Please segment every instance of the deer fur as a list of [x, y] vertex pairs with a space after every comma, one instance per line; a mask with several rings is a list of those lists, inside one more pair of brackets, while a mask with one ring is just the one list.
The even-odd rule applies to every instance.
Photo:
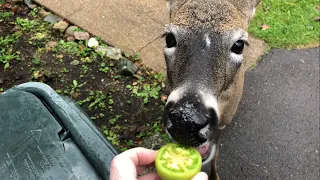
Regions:
[[[245, 70], [243, 56], [230, 52], [230, 49], [237, 40], [242, 40], [248, 45], [248, 33], [246, 32], [250, 20], [253, 16], [257, 5], [259, 4], [260, 0], [167, 0], [170, 17], [170, 23], [166, 28], [166, 32], [174, 34], [177, 44], [175, 48], [166, 48], [164, 52], [166, 57], [168, 81], [172, 92], [169, 96], [168, 101], [176, 102], [180, 98], [186, 95], [178, 95], [185, 93], [189, 89], [197, 89], [205, 94], [202, 99], [205, 105], [215, 110], [218, 118], [218, 131], [213, 133], [219, 137], [223, 128], [231, 122], [236, 112], [242, 96]], [[210, 179], [219, 179], [215, 165], [218, 153], [216, 148], [214, 157], [211, 163], [211, 173], [213, 174]]]

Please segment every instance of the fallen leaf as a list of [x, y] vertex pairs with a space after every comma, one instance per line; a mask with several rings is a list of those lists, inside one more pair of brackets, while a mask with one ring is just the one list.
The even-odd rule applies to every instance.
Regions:
[[320, 19], [320, 16], [318, 16], [313, 19], [314, 21], [318, 21], [319, 23]]
[[34, 74], [33, 75], [35, 79], [38, 79], [39, 77], [39, 71], [34, 71]]
[[161, 97], [161, 101], [164, 102], [166, 102], [167, 98], [167, 96], [166, 95], [162, 95]]
[[46, 45], [47, 47], [52, 48], [56, 47], [57, 46], [57, 42], [53, 41], [49, 41]]
[[55, 56], [60, 59], [62, 59], [64, 57], [62, 54], [60, 55]]
[[265, 24], [264, 23], [261, 27], [261, 30], [264, 31], [270, 28], [269, 27], [269, 26]]
[[137, 82], [133, 82], [132, 84], [133, 86], [137, 86], [139, 84]]
[[12, 7], [12, 5], [8, 3], [4, 4], [2, 6], [7, 9], [11, 9]]

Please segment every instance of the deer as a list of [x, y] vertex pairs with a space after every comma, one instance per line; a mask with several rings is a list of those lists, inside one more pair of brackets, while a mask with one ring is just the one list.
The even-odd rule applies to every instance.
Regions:
[[170, 93], [164, 108], [163, 125], [166, 132], [173, 141], [185, 145], [195, 147], [200, 153], [202, 157], [202, 170], [208, 174], [211, 179], [220, 179], [217, 170], [216, 163], [218, 155], [218, 144], [222, 130], [232, 121], [242, 97], [244, 82], [245, 66], [244, 68], [245, 60], [243, 56], [243, 50], [248, 44], [248, 25], [254, 14], [257, 6], [261, 0], [167, 0], [170, 22], [165, 27], [164, 37], [166, 44], [164, 51], [164, 55], [167, 72], [167, 80]]

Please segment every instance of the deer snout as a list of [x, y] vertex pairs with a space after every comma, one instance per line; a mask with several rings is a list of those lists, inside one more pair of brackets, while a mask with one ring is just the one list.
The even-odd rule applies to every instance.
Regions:
[[198, 101], [194, 102], [182, 99], [182, 100], [175, 103], [174, 102], [170, 102], [166, 105], [164, 113], [164, 118], [167, 131], [174, 141], [186, 145], [195, 147], [200, 145], [211, 140], [211, 134], [210, 129], [215, 125], [212, 123], [216, 122], [216, 112], [212, 109], [206, 109], [204, 105]]

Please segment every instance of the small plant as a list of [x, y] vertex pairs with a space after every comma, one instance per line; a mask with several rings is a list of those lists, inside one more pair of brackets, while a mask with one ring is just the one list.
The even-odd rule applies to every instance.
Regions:
[[111, 124], [115, 124], [115, 123], [118, 119], [122, 117], [122, 115], [116, 115], [116, 116], [110, 119], [109, 122]]
[[113, 105], [114, 103], [113, 99], [111, 97], [108, 101], [109, 106], [110, 105]]
[[121, 78], [121, 75], [115, 75], [113, 78], [116, 80]]
[[32, 62], [36, 65], [40, 65], [41, 61], [39, 58], [35, 57], [32, 59]]
[[86, 74], [88, 70], [88, 66], [84, 65], [82, 65], [82, 70], [84, 74]]
[[68, 71], [66, 67], [65, 67], [60, 71], [63, 73], [68, 73], [69, 71], [69, 69]]
[[101, 91], [90, 91], [89, 95], [90, 96], [84, 99], [85, 100], [78, 101], [79, 106], [80, 105], [84, 105], [82, 104], [92, 101], [88, 106], [89, 111], [90, 110], [95, 107], [96, 108], [100, 107], [98, 108], [104, 109], [106, 106], [104, 102], [104, 100], [108, 97]]
[[148, 84], [146, 84], [145, 86], [144, 84], [142, 91], [138, 92], [138, 88], [133, 88], [132, 91], [135, 95], [139, 97], [143, 97], [144, 98], [144, 102], [145, 104], [149, 102], [149, 97], [151, 97], [155, 99], [159, 98], [159, 93], [161, 89], [161, 87], [159, 86], [151, 88], [152, 87]]
[[22, 34], [19, 32], [17, 32], [11, 35], [9, 35], [5, 37], [0, 36], [0, 47], [3, 48], [1, 47], [6, 47], [13, 44], [14, 43], [20, 38]]
[[133, 90], [133, 87], [131, 85], [127, 85], [126, 88], [130, 90]]
[[139, 53], [135, 53], [132, 59], [133, 63], [135, 61], [139, 61], [140, 60], [140, 56]]
[[0, 12], [0, 22], [1, 22], [13, 16], [13, 13], [11, 12]]
[[99, 72], [100, 71], [106, 73], [108, 72], [110, 68], [108, 66], [107, 67], [105, 62], [104, 62], [102, 62], [100, 66]]
[[4, 69], [8, 69], [10, 66], [10, 62], [13, 60], [19, 60], [20, 58], [19, 54], [21, 53], [17, 52], [12, 52], [12, 49], [7, 50], [9, 51], [4, 52], [4, 50], [0, 50], [0, 63], [4, 64]]
[[34, 8], [30, 11], [28, 15], [31, 16], [36, 16], [38, 14], [39, 10], [37, 7], [35, 8]]
[[82, 29], [78, 27], [78, 28], [75, 29], [75, 32], [84, 32], [86, 31]]
[[30, 32], [35, 31], [37, 26], [39, 26], [40, 22], [36, 20], [23, 19], [19, 17], [17, 19], [16, 17], [16, 22], [19, 27], [22, 31]]
[[71, 91], [68, 93], [72, 96], [75, 92], [79, 92], [80, 91], [79, 88], [80, 88], [85, 84], [80, 84], [80, 86], [76, 80], [73, 80], [73, 82], [71, 86]]
[[105, 126], [103, 126], [102, 129], [102, 131], [105, 135], [109, 141], [112, 141], [110, 142], [114, 145], [119, 146], [119, 144], [118, 135], [112, 131], [110, 130]]

